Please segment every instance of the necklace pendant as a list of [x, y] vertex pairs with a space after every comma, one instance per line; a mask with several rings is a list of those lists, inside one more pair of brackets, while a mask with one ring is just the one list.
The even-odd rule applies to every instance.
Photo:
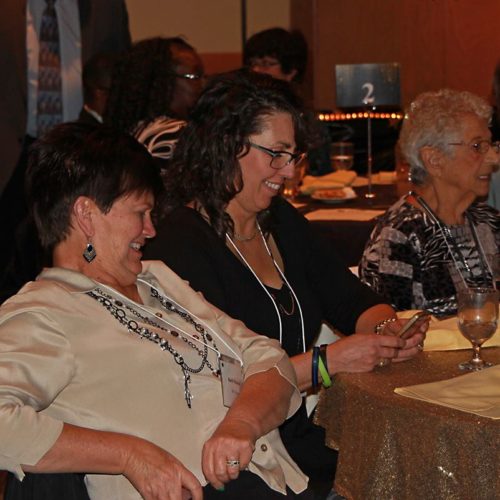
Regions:
[[161, 312], [156, 312], [155, 315], [156, 316], [160, 318], [163, 318], [163, 316]]

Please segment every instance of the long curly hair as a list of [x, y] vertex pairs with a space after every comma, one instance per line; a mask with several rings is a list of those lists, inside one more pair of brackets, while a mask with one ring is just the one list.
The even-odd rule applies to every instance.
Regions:
[[247, 153], [249, 148], [248, 137], [263, 130], [263, 118], [274, 112], [285, 112], [291, 115], [295, 131], [295, 139], [299, 150], [306, 151], [307, 131], [302, 115], [301, 103], [287, 82], [277, 80], [267, 75], [240, 70], [214, 77], [208, 84], [191, 114], [189, 122], [181, 135], [174, 153], [173, 161], [164, 179], [167, 196], [166, 211], [193, 201], [197, 209], [203, 209], [216, 233], [223, 239], [226, 232], [233, 234], [234, 223], [225, 210], [228, 204], [243, 187], [242, 175], [238, 160]]
[[122, 131], [131, 133], [137, 124], [144, 120], [148, 121], [163, 115], [173, 116], [170, 106], [175, 86], [175, 62], [172, 56], [172, 46], [176, 45], [189, 50], [195, 49], [180, 37], [164, 38], [157, 37], [140, 41], [134, 44], [117, 62], [114, 68], [111, 90], [104, 117], [104, 122]]

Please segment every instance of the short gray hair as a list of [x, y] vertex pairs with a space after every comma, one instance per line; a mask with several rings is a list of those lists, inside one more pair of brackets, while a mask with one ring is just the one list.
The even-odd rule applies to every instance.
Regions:
[[422, 161], [420, 152], [423, 147], [428, 146], [435, 147], [447, 155], [451, 155], [450, 142], [457, 141], [462, 130], [461, 114], [473, 114], [489, 123], [492, 113], [492, 109], [485, 100], [467, 91], [459, 91], [448, 89], [422, 93], [411, 104], [403, 123], [399, 141], [402, 153], [410, 165], [410, 174], [412, 181], [419, 186], [426, 181], [428, 174]]

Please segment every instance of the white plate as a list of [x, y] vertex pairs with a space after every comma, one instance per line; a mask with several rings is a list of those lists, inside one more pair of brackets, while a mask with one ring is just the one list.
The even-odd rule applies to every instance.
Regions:
[[[357, 196], [353, 189], [349, 187], [344, 188], [330, 189], [319, 189], [314, 191], [311, 195], [312, 199], [326, 203], [342, 203], [349, 200], [355, 199]], [[342, 191], [344, 195], [343, 197], [339, 197], [331, 194], [330, 195], [331, 191]]]

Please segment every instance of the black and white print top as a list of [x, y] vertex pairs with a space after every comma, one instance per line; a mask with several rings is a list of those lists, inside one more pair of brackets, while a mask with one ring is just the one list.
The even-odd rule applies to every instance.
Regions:
[[[474, 226], [481, 248], [476, 247], [470, 224], [448, 226], [455, 245], [447, 243], [444, 233], [436, 222], [425, 212], [407, 202], [405, 196], [393, 205], [378, 221], [365, 248], [359, 270], [360, 279], [391, 303], [397, 310], [424, 309], [437, 316], [456, 315], [456, 290], [465, 282], [469, 286], [492, 286], [491, 267], [487, 257], [498, 252], [500, 241], [500, 212], [483, 203], [475, 202], [466, 210], [466, 217]], [[454, 255], [455, 251], [459, 251], [462, 255]], [[463, 265], [464, 260], [470, 272]], [[486, 259], [486, 270], [484, 265]]]

